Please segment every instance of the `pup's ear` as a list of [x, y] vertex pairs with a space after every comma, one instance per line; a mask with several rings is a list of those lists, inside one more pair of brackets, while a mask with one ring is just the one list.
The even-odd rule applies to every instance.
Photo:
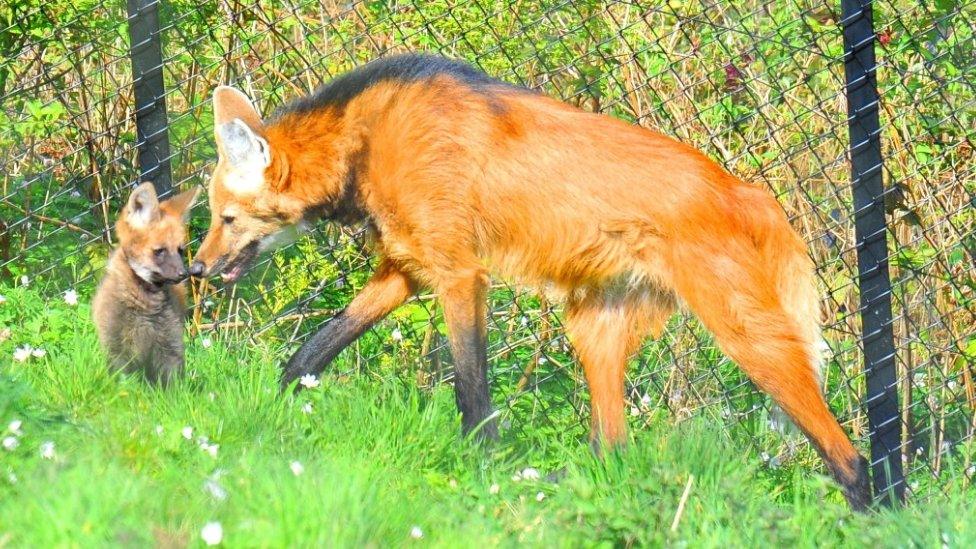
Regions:
[[152, 182], [144, 182], [137, 187], [131, 194], [128, 201], [125, 212], [125, 218], [129, 224], [138, 227], [143, 227], [158, 219], [159, 215], [159, 202]]
[[184, 223], [188, 220], [190, 212], [201, 190], [201, 186], [195, 186], [190, 189], [170, 198], [163, 202], [161, 207], [175, 215], [179, 216]]
[[264, 126], [260, 116], [250, 100], [244, 93], [230, 86], [219, 86], [215, 89], [213, 97], [215, 129], [236, 119], [240, 119], [256, 133], [260, 135], [264, 135]]

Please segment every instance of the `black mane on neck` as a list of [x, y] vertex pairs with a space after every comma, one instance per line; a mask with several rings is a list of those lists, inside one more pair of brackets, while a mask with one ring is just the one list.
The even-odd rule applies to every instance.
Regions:
[[429, 80], [439, 76], [449, 76], [476, 91], [487, 94], [497, 90], [522, 91], [528, 93], [528, 89], [494, 79], [466, 62], [428, 54], [407, 53], [387, 56], [378, 59], [338, 76], [309, 95], [295, 100], [281, 107], [270, 118], [276, 120], [291, 114], [305, 114], [324, 109], [342, 110], [350, 101], [374, 85], [388, 81], [405, 83]]

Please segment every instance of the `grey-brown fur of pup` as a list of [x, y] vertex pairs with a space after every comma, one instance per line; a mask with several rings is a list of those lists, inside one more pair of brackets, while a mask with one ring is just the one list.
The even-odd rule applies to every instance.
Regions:
[[195, 188], [159, 203], [152, 183], [143, 183], [133, 191], [116, 224], [118, 246], [110, 255], [105, 274], [94, 297], [92, 311], [100, 343], [108, 357], [110, 367], [133, 373], [142, 373], [150, 382], [166, 385], [180, 375], [184, 364], [183, 334], [185, 315], [186, 272], [185, 251], [187, 217], [200, 189]]

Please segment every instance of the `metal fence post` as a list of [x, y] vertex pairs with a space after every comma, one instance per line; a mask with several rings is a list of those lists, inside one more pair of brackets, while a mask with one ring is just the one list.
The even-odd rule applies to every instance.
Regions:
[[128, 23], [130, 43], [130, 58], [132, 68], [138, 142], [138, 161], [142, 180], [152, 181], [158, 194], [163, 195], [169, 192], [172, 187], [167, 112], [166, 108], [158, 8], [160, 0], [127, 0]]
[[862, 343], [864, 354], [874, 491], [887, 503], [903, 500], [905, 487], [900, 450], [901, 443], [890, 284], [879, 122], [879, 96], [876, 82], [875, 37], [872, 15], [872, 0], [842, 0], [842, 19], [852, 179], [862, 327]]

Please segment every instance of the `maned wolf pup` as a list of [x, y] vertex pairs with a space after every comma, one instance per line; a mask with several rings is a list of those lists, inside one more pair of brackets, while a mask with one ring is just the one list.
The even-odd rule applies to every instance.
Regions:
[[183, 259], [186, 236], [185, 224], [191, 207], [201, 188], [196, 187], [160, 203], [151, 183], [143, 183], [133, 191], [115, 227], [119, 246], [110, 256], [105, 275], [93, 300], [93, 316], [102, 346], [108, 354], [111, 367], [131, 372], [141, 371], [150, 382], [166, 384], [181, 372], [184, 362], [183, 342], [185, 281], [187, 272]]

